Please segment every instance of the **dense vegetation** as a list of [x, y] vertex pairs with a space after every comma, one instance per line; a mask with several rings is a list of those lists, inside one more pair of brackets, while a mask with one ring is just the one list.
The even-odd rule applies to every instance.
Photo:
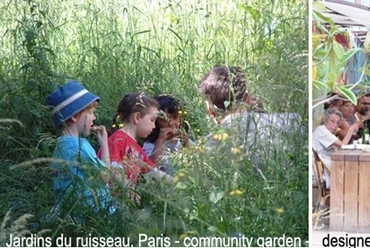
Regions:
[[[204, 100], [197, 91], [198, 82], [205, 73], [216, 64], [240, 65], [246, 72], [250, 93], [259, 96], [268, 112], [298, 112], [302, 117], [302, 125], [308, 125], [308, 4], [297, 0], [266, 1], [216, 0], [161, 1], [73, 0], [6, 0], [0, 2], [0, 109], [0, 184], [0, 220], [4, 220], [0, 232], [0, 246], [9, 239], [9, 234], [28, 235], [25, 231], [55, 238], [63, 234], [70, 237], [129, 237], [134, 245], [140, 232], [154, 237], [162, 235], [178, 239], [188, 236], [229, 236], [278, 237], [282, 236], [299, 237], [304, 241], [308, 239], [308, 135], [295, 139], [295, 150], [291, 153], [282, 155], [292, 158], [293, 166], [287, 166], [273, 159], [268, 169], [259, 174], [247, 169], [239, 172], [240, 165], [249, 168], [244, 155], [230, 153], [222, 158], [204, 153], [203, 148], [196, 146], [183, 152], [175, 159], [181, 167], [174, 186], [146, 183], [140, 189], [144, 199], [140, 207], [127, 200], [127, 204], [113, 216], [97, 215], [83, 223], [65, 217], [49, 221], [44, 218], [55, 204], [49, 162], [58, 132], [54, 127], [45, 99], [56, 87], [71, 79], [78, 79], [90, 90], [102, 98], [98, 108], [98, 123], [110, 126], [112, 116], [120, 99], [125, 93], [142, 90], [151, 96], [161, 92], [174, 94], [185, 103], [192, 139], [197, 140], [214, 130], [215, 125], [207, 116], [204, 106]], [[96, 138], [92, 135], [91, 142], [96, 146]]]

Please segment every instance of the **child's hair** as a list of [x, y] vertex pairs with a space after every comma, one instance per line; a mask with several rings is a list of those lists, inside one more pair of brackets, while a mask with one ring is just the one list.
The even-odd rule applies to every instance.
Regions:
[[[166, 94], [161, 94], [154, 97], [158, 102], [159, 104], [159, 110], [161, 110], [171, 115], [176, 114], [181, 110], [181, 107], [179, 99], [178, 99], [173, 96]], [[152, 132], [143, 140], [153, 143], [157, 140], [158, 136], [159, 136], [160, 128], [157, 121], [156, 120], [156, 125]], [[158, 118], [161, 118], [160, 114], [157, 119], [158, 121]]]
[[[84, 111], [89, 110], [94, 108], [98, 108], [97, 107], [99, 103], [100, 102], [96, 101], [92, 103], [84, 109], [79, 112], [76, 114], [75, 115], [78, 119], [79, 117]], [[67, 122], [71, 121], [71, 117], [68, 121], [67, 119]]]
[[109, 135], [110, 135], [119, 128], [117, 120], [119, 116], [124, 124], [129, 122], [130, 116], [134, 113], [138, 112], [144, 116], [149, 112], [148, 109], [150, 107], [155, 107], [159, 109], [159, 105], [157, 100], [144, 94], [145, 93], [128, 93], [124, 95], [119, 104], [116, 112], [113, 117], [113, 121], [112, 126], [109, 131]]
[[[245, 75], [240, 67], [232, 66], [227, 66], [219, 65], [214, 67], [211, 71], [206, 74], [200, 82], [199, 87], [200, 93], [208, 100], [214, 105], [218, 108], [222, 110], [230, 110], [233, 106], [232, 106], [234, 101], [238, 103], [243, 102], [247, 93], [247, 83]], [[231, 104], [225, 105], [226, 100]]]

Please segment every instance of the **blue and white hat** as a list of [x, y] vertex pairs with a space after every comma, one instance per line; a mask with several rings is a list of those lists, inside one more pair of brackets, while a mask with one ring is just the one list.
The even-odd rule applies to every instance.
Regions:
[[87, 107], [92, 103], [100, 100], [100, 98], [83, 87], [79, 82], [75, 81], [71, 81], [66, 84], [57, 88], [53, 93], [47, 96], [47, 103], [50, 108], [53, 119], [56, 127], [60, 127], [61, 124], [68, 120], [73, 116], [81, 111]]

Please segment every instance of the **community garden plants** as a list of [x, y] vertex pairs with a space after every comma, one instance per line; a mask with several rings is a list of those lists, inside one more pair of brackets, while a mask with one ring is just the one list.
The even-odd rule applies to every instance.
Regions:
[[[71, 237], [75, 241], [77, 237], [130, 237], [132, 244], [137, 245], [141, 233], [153, 237], [169, 237], [174, 240], [183, 240], [187, 237], [237, 237], [241, 235], [248, 237], [299, 237], [304, 245], [308, 237], [308, 134], [291, 138], [295, 148], [288, 151], [279, 148], [264, 170], [255, 172], [247, 156], [230, 143], [232, 149], [209, 153], [202, 145], [202, 138], [215, 130], [216, 125], [207, 115], [204, 102], [197, 89], [199, 81], [205, 73], [217, 64], [237, 65], [243, 68], [247, 76], [249, 92], [261, 99], [267, 112], [296, 112], [302, 117], [302, 128], [307, 127], [308, 109], [308, 2], [295, 0], [268, 1], [214, 0], [161, 1], [75, 0], [5, 0], [0, 2], [0, 85], [0, 151], [0, 221], [0, 246], [9, 241], [10, 234], [25, 237], [32, 235], [51, 238], [54, 245], [58, 236]], [[90, 90], [101, 97], [97, 112], [97, 123], [109, 127], [118, 102], [128, 92], [143, 91], [150, 95], [170, 93], [180, 98], [185, 105], [184, 116], [189, 123], [191, 139], [200, 142], [171, 159], [180, 167], [173, 184], [147, 182], [138, 186], [143, 201], [139, 204], [122, 197], [123, 206], [114, 214], [96, 213], [82, 221], [70, 218], [68, 214], [54, 218], [49, 215], [56, 203], [52, 190], [52, 172], [49, 166], [58, 132], [53, 125], [46, 98], [55, 88], [71, 79], [78, 79]], [[221, 137], [220, 142], [231, 142], [233, 137]], [[96, 137], [92, 136], [90, 140], [97, 150]]]

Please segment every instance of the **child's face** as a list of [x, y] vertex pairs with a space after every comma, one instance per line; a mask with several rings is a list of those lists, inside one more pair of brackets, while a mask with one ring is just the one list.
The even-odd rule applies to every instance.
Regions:
[[94, 108], [89, 108], [91, 109], [87, 109], [83, 110], [79, 116], [76, 125], [77, 123], [77, 128], [79, 133], [85, 136], [86, 136], [90, 135], [92, 126], [94, 125], [94, 121], [96, 118], [95, 113], [94, 113], [96, 109]]
[[158, 110], [156, 107], [149, 107], [148, 110], [149, 112], [140, 118], [137, 124], [136, 133], [138, 137], [143, 138], [147, 137], [152, 131], [155, 127], [155, 122], [157, 118]]
[[168, 114], [166, 111], [165, 113], [167, 114], [168, 118], [168, 120], [166, 120], [159, 118], [157, 119], [157, 123], [160, 128], [171, 127], [178, 129], [180, 128], [180, 116], [178, 112], [177, 112], [173, 114]]

